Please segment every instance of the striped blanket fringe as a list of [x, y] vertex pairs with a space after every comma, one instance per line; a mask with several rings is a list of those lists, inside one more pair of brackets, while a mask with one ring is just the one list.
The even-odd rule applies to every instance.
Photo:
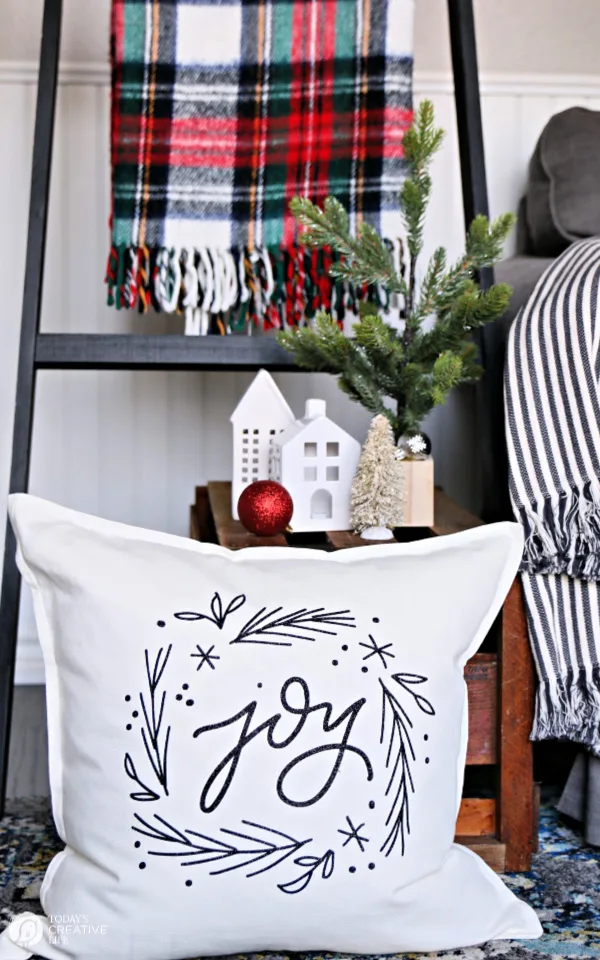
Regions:
[[[373, 302], [385, 313], [398, 310], [399, 304], [382, 286], [358, 286], [330, 277], [329, 268], [339, 257], [330, 249], [310, 249], [298, 244], [289, 247], [258, 247], [251, 250], [208, 248], [193, 249], [142, 248], [124, 245], [114, 246], [110, 250], [105, 278], [108, 292], [108, 304], [119, 309], [137, 309], [143, 314], [151, 307], [161, 312], [185, 316], [185, 334], [192, 335], [250, 333], [254, 330], [282, 329], [311, 321], [319, 310], [328, 311], [342, 328], [346, 319], [358, 316], [358, 304], [365, 299]], [[399, 272], [403, 271], [401, 242], [385, 242], [396, 260]]]
[[533, 739], [564, 738], [579, 742], [600, 756], [600, 312], [600, 238], [573, 243], [546, 271], [512, 327], [508, 341], [505, 386], [507, 437], [512, 508], [524, 531], [525, 545], [521, 570], [530, 639], [539, 678]]
[[585, 670], [581, 670], [575, 675], [571, 674], [562, 678], [545, 679], [540, 683], [536, 697], [536, 707], [531, 739], [538, 740], [553, 739], [570, 740], [592, 749], [593, 753], [600, 754], [600, 742], [598, 728], [598, 719], [600, 715], [600, 668], [594, 667], [590, 678]]
[[589, 480], [563, 494], [519, 507], [517, 512], [524, 531], [525, 541], [524, 569], [548, 574], [566, 572], [571, 576], [586, 579], [600, 579], [600, 484], [595, 480]]

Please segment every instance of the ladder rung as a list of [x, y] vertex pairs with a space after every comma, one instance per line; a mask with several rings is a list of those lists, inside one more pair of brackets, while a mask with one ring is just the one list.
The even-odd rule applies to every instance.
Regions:
[[35, 362], [36, 369], [216, 369], [225, 367], [240, 370], [248, 370], [264, 367], [271, 370], [298, 370], [289, 355], [271, 335], [253, 336], [234, 335], [196, 337], [180, 335], [74, 334], [53, 334], [38, 334], [36, 339]]

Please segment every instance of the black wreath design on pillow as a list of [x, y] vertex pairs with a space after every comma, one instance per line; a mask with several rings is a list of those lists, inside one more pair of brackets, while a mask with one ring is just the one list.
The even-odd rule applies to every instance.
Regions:
[[[285, 894], [298, 894], [317, 876], [327, 880], [335, 870], [335, 851], [331, 848], [317, 855], [301, 851], [314, 842], [312, 838], [297, 839], [271, 825], [243, 819], [239, 825], [220, 827], [215, 836], [187, 827], [179, 828], [157, 812], [145, 817], [135, 811], [133, 832], [150, 840], [147, 856], [176, 858], [182, 867], [208, 866], [210, 876], [243, 869], [247, 878], [258, 876], [291, 859], [300, 872], [290, 880], [276, 885]], [[207, 782], [201, 798], [201, 810], [213, 813], [232, 782], [242, 750], [256, 736], [266, 736], [268, 745], [277, 749], [290, 744], [310, 714], [319, 714], [325, 733], [346, 727], [339, 743], [317, 747], [292, 761], [283, 769], [277, 788], [281, 800], [297, 807], [316, 803], [332, 785], [346, 752], [364, 762], [368, 780], [373, 779], [373, 768], [367, 755], [349, 742], [353, 724], [366, 699], [359, 700], [336, 717], [331, 703], [311, 704], [309, 687], [301, 677], [292, 677], [281, 687], [282, 708], [298, 717], [296, 730], [279, 741], [276, 730], [281, 713], [252, 727], [256, 701], [225, 721], [196, 729], [194, 736], [243, 720], [242, 734], [236, 747], [222, 760]], [[412, 768], [417, 760], [410, 706], [433, 718], [434, 706], [420, 691], [428, 678], [421, 674], [390, 671], [395, 655], [392, 642], [380, 645], [371, 633], [355, 644], [363, 663], [380, 668], [382, 674], [377, 677], [381, 708], [380, 744], [385, 748], [385, 767], [388, 777], [384, 796], [390, 800], [385, 825], [389, 829], [378, 852], [387, 858], [397, 847], [403, 857], [411, 828], [410, 807], [415, 788]], [[129, 797], [137, 803], [156, 802], [168, 796], [168, 757], [171, 729], [164, 718], [167, 693], [164, 680], [173, 644], [152, 655], [145, 649], [145, 687], [138, 695], [140, 710], [133, 710], [133, 719], [139, 719], [139, 730], [145, 761], [143, 775], [129, 751], [124, 756], [124, 771], [135, 786]], [[235, 630], [229, 645], [253, 643], [283, 648], [358, 628], [350, 609], [302, 608], [285, 612], [283, 607], [262, 607]], [[310, 755], [326, 750], [338, 751], [333, 770], [322, 791], [307, 801], [295, 801], [283, 792], [286, 773]], [[241, 593], [225, 604], [216, 591], [208, 612], [182, 611], [172, 614], [176, 620], [192, 622], [207, 621], [222, 631], [228, 619], [245, 607], [248, 598]], [[365, 853], [371, 840], [365, 833], [365, 823], [355, 824], [348, 814], [337, 832], [342, 846]], [[217, 668], [220, 655], [197, 644], [190, 656], [197, 660], [197, 672], [206, 665], [210, 673]], [[291, 705], [287, 692], [294, 684], [303, 697], [303, 706]], [[216, 782], [222, 783], [220, 791], [212, 797], [211, 790]]]

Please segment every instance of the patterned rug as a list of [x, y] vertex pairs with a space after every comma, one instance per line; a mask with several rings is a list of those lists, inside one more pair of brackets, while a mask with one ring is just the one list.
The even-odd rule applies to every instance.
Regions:
[[[481, 947], [417, 956], [434, 958], [451, 957], [461, 960], [540, 960], [544, 958], [600, 957], [600, 850], [586, 847], [578, 833], [560, 817], [550, 803], [542, 807], [540, 846], [530, 873], [509, 875], [504, 878], [518, 896], [529, 902], [537, 911], [546, 933], [540, 941], [491, 942]], [[40, 913], [39, 890], [45, 869], [55, 853], [62, 845], [54, 830], [48, 804], [46, 800], [20, 800], [8, 805], [7, 816], [0, 823], [0, 927], [4, 927], [16, 912], [27, 910]], [[248, 960], [292, 960], [292, 955], [272, 954], [252, 954]], [[307, 954], [305, 960], [334, 960], [331, 954]], [[293, 960], [304, 960], [301, 954], [293, 954]]]

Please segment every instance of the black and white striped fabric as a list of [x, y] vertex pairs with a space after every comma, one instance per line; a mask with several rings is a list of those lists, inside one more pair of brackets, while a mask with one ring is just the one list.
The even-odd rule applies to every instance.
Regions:
[[576, 242], [552, 264], [539, 281], [531, 297], [515, 321], [508, 340], [505, 391], [511, 498], [515, 515], [524, 528], [525, 542], [522, 575], [530, 638], [539, 678], [533, 738], [566, 738], [583, 743], [600, 756], [600, 464], [600, 318], [597, 311], [600, 282], [600, 238]]

